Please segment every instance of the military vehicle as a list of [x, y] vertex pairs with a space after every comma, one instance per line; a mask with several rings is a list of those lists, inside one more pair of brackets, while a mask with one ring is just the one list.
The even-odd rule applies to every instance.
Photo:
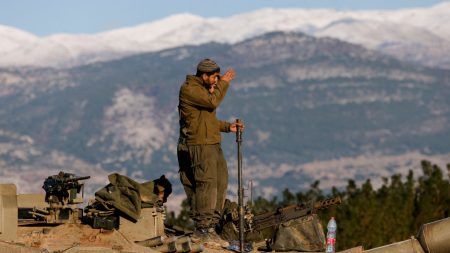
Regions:
[[[162, 204], [167, 197], [164, 193], [165, 188], [154, 181], [139, 184], [128, 178], [115, 174], [110, 175], [110, 184], [96, 193], [96, 200], [92, 201], [83, 209], [78, 207], [84, 203], [83, 198], [84, 181], [90, 176], [78, 177], [69, 173], [61, 172], [57, 175], [48, 177], [44, 182], [45, 194], [18, 194], [15, 184], [0, 184], [0, 252], [20, 253], [25, 252], [109, 253], [118, 252], [162, 252], [167, 253], [226, 252], [226, 249], [221, 250], [205, 248], [201, 245], [192, 243], [188, 235], [177, 235], [164, 227], [165, 212]], [[388, 253], [446, 253], [450, 252], [450, 218], [423, 225], [417, 235], [407, 240], [377, 248], [364, 250], [362, 246], [342, 251], [348, 253]], [[310, 215], [313, 209], [337, 203], [341, 200], [333, 199], [315, 203], [310, 206], [301, 205], [281, 209], [270, 214], [251, 216], [253, 223], [248, 223], [256, 229], [267, 224], [285, 224], [287, 216], [297, 219]], [[125, 187], [127, 194], [126, 202], [114, 203], [114, 197]], [[134, 209], [130, 207], [135, 201], [139, 201], [138, 208]], [[258, 247], [253, 247], [252, 251], [259, 251]], [[232, 220], [237, 221], [235, 216]]]

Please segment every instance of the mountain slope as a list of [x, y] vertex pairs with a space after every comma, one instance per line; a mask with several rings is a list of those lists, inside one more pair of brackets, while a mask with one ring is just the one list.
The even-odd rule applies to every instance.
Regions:
[[[212, 43], [200, 46], [189, 46], [62, 70], [54, 69], [0, 69], [0, 129], [5, 133], [0, 140], [0, 162], [3, 175], [32, 175], [35, 166], [37, 175], [43, 175], [44, 164], [53, 171], [60, 169], [84, 174], [95, 170], [97, 183], [107, 172], [118, 171], [139, 179], [157, 178], [164, 172], [174, 183], [175, 193], [183, 191], [177, 179], [176, 144], [178, 133], [177, 99], [179, 87], [187, 73], [194, 72], [196, 64], [203, 57], [215, 58], [223, 68], [234, 67], [238, 74], [218, 112], [219, 118], [230, 121], [240, 117], [247, 123], [244, 137], [245, 179], [253, 178], [257, 194], [273, 194], [287, 186], [296, 191], [318, 179], [327, 187], [343, 185], [348, 178], [363, 180], [368, 177], [376, 179], [394, 173], [419, 168], [417, 161], [426, 157], [436, 163], [447, 162], [450, 152], [450, 116], [449, 87], [450, 73], [443, 70], [419, 67], [402, 62], [359, 46], [328, 38], [316, 38], [298, 33], [271, 33], [232, 45]], [[230, 194], [234, 192], [236, 168], [234, 135], [224, 134], [223, 148], [229, 164], [231, 177]]]

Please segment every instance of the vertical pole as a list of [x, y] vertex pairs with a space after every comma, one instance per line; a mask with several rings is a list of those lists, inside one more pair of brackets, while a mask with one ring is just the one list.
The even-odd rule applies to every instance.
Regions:
[[[240, 248], [240, 252], [243, 253], [244, 251], [244, 229], [245, 231], [244, 222], [244, 205], [243, 201], [244, 195], [244, 191], [242, 183], [243, 183], [242, 172], [242, 153], [241, 149], [242, 137], [242, 131], [239, 126], [237, 126], [236, 137], [237, 146], [238, 154], [238, 196], [239, 218], [239, 232]], [[241, 119], [236, 119], [236, 123], [241, 123]]]
[[249, 186], [250, 190], [250, 207], [253, 208], [253, 203], [254, 205], [253, 200], [253, 180], [250, 180], [250, 188]]

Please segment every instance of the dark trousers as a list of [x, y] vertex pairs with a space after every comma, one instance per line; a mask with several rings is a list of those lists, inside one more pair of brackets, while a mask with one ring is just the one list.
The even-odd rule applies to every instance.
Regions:
[[179, 166], [180, 179], [186, 193], [191, 209], [191, 216], [195, 223], [196, 228], [206, 228], [211, 227], [218, 223], [220, 219], [225, 201], [228, 182], [228, 171], [226, 162], [220, 144], [206, 145], [194, 145], [178, 144], [177, 151]]

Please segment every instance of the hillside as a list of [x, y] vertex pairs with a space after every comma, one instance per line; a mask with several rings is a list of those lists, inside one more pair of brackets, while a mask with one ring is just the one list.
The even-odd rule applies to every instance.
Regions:
[[[344, 185], [348, 178], [363, 180], [368, 177], [374, 179], [410, 169], [420, 172], [418, 161], [426, 158], [437, 164], [447, 164], [450, 151], [450, 71], [414, 66], [356, 45], [329, 38], [316, 38], [300, 33], [270, 33], [232, 45], [212, 43], [199, 46], [187, 46], [68, 69], [33, 68], [23, 69], [4, 68], [0, 70], [0, 176], [2, 180], [18, 182], [21, 193], [40, 188], [44, 177], [60, 170], [72, 171], [81, 176], [90, 175], [94, 178], [89, 182], [93, 189], [106, 182], [106, 175], [115, 170], [139, 180], [159, 177], [163, 172], [171, 179], [178, 194], [183, 191], [177, 177], [176, 140], [178, 135], [177, 106], [178, 90], [187, 73], [193, 73], [197, 62], [204, 57], [213, 57], [224, 68], [235, 67], [237, 75], [218, 113], [220, 118], [231, 121], [239, 117], [247, 123], [244, 135], [245, 178], [254, 180], [256, 194], [268, 196], [288, 186], [293, 192], [308, 186], [313, 180], [320, 179], [324, 188]], [[224, 135], [223, 145], [231, 174], [236, 175], [235, 146], [234, 135]], [[235, 182], [232, 177], [229, 189], [233, 195]], [[178, 201], [182, 194], [172, 200]]]

